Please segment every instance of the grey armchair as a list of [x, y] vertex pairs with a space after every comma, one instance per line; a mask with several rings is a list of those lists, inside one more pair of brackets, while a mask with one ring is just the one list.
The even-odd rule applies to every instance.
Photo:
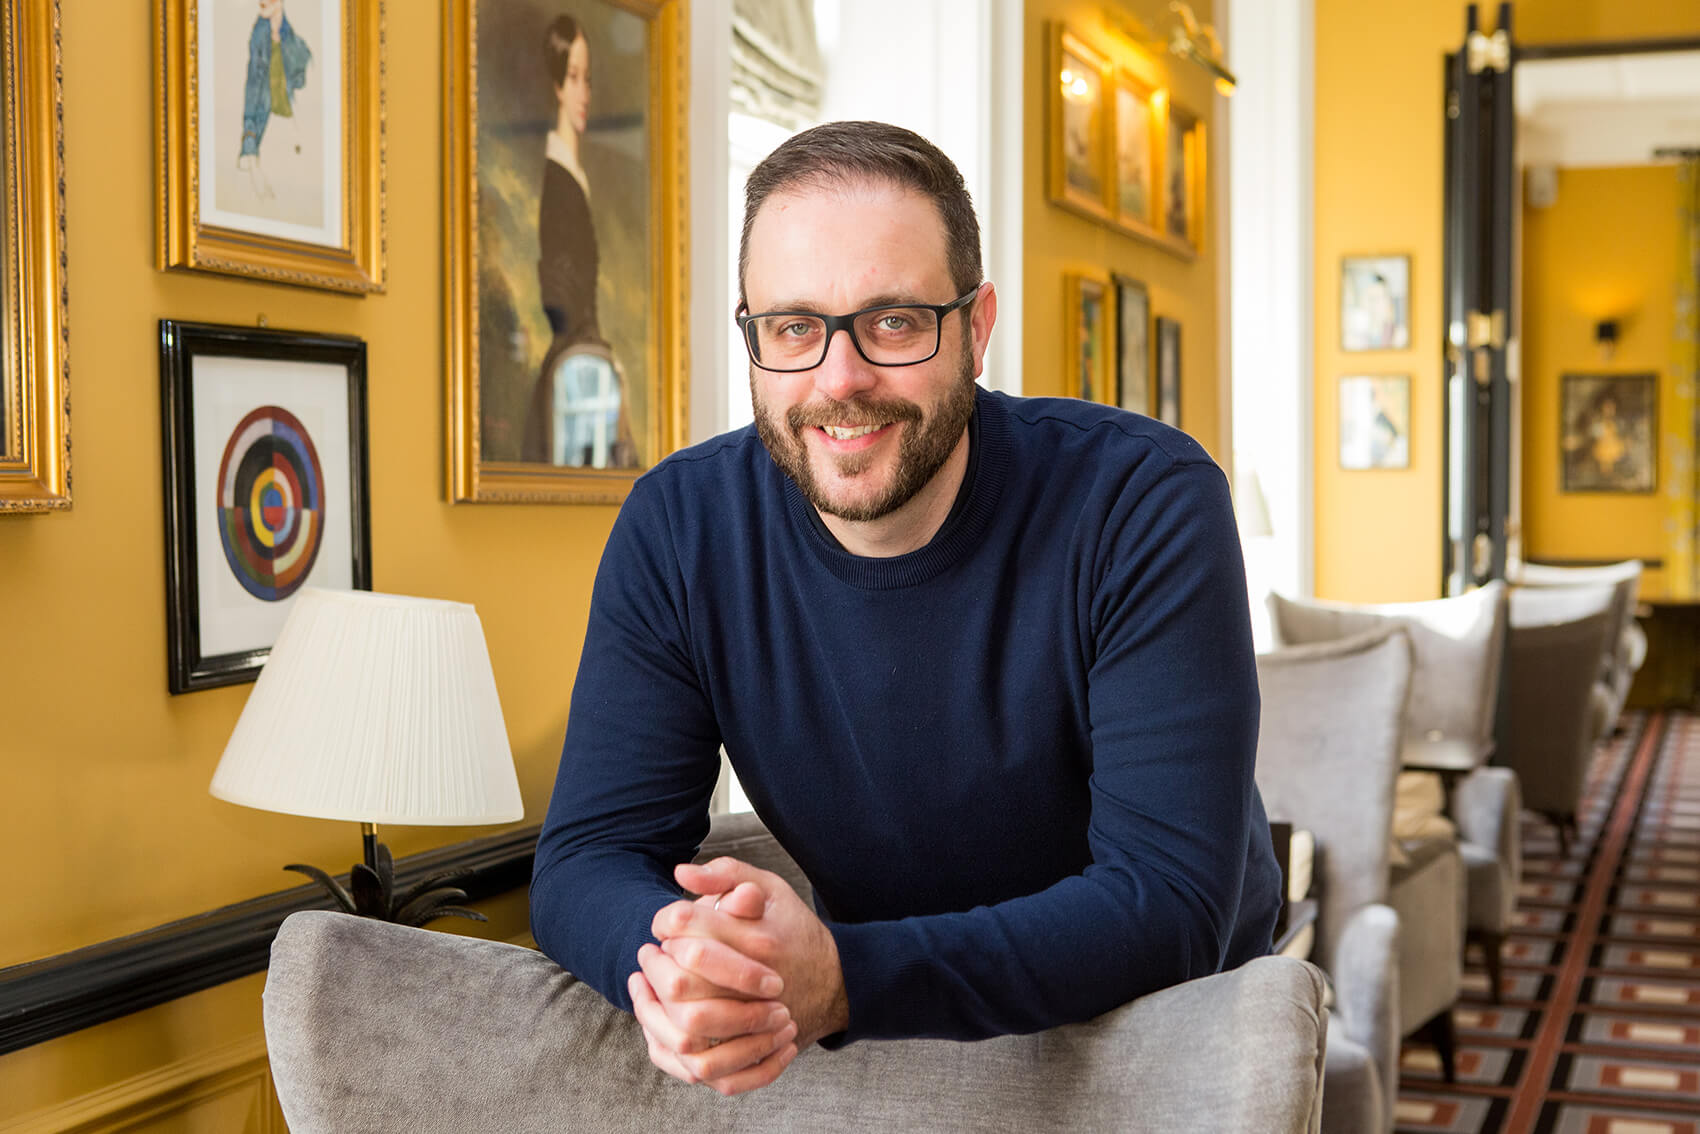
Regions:
[[1646, 658], [1647, 638], [1634, 616], [1643, 564], [1637, 559], [1596, 567], [1562, 567], [1514, 562], [1507, 569], [1507, 580], [1518, 586], [1532, 588], [1611, 586], [1614, 592], [1599, 680], [1605, 700], [1598, 722], [1600, 737], [1610, 736], [1614, 732], [1635, 674]]
[[[651, 1067], [636, 1021], [534, 950], [316, 911], [291, 915], [275, 938], [264, 998], [266, 1036], [277, 1093], [294, 1134], [395, 1132], [726, 1131], [960, 1130], [1317, 1131], [1326, 1027], [1323, 978], [1314, 965], [1284, 957], [1264, 957], [1235, 970], [1155, 993], [1091, 1021], [1042, 1033], [966, 1044], [947, 1041], [861, 1042], [834, 1053], [811, 1047], [769, 1088], [731, 1099], [677, 1082]], [[751, 816], [719, 820], [703, 856], [733, 852], [807, 887], [799, 871]]]
[[1404, 715], [1412, 668], [1411, 642], [1403, 629], [1386, 627], [1364, 635], [1262, 654], [1256, 659], [1263, 705], [1255, 776], [1271, 819], [1300, 825], [1314, 835], [1317, 861], [1317, 933], [1311, 957], [1332, 976], [1335, 998], [1326, 1065], [1322, 1126], [1332, 1134], [1384, 1134], [1392, 1129], [1398, 1072], [1400, 919], [1388, 905], [1392, 811]]
[[1509, 686], [1505, 743], [1495, 754], [1494, 761], [1517, 772], [1525, 806], [1545, 816], [1557, 828], [1562, 854], [1567, 854], [1586, 775], [1603, 716], [1610, 709], [1596, 679], [1602, 650], [1614, 623], [1615, 586], [1565, 588], [1518, 588], [1512, 591], [1507, 665]]
[[[1390, 622], [1409, 628], [1417, 661], [1406, 725], [1408, 739], [1451, 738], [1471, 744], [1484, 766], [1493, 743], [1508, 620], [1508, 591], [1497, 581], [1461, 596], [1425, 601], [1354, 606], [1270, 596], [1270, 608], [1282, 641], [1316, 641]], [[1456, 829], [1465, 878], [1466, 938], [1480, 945], [1488, 969], [1491, 999], [1500, 1001], [1502, 945], [1511, 925], [1521, 873], [1521, 847], [1518, 823], [1522, 795], [1516, 775], [1505, 768], [1477, 767], [1460, 774], [1450, 793], [1450, 818]], [[1414, 860], [1428, 857], [1419, 837], [1406, 848]]]

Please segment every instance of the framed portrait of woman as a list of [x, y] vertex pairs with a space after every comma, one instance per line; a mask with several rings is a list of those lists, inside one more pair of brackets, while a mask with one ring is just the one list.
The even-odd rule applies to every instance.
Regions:
[[684, 0], [449, 0], [445, 33], [449, 147], [446, 157], [448, 309], [447, 346], [448, 481], [451, 500], [609, 503], [623, 500], [636, 476], [683, 443], [685, 432], [684, 198], [686, 181]]
[[383, 62], [384, 0], [154, 0], [158, 115], [158, 266], [209, 271], [353, 293], [384, 290], [384, 147]]
[[0, 290], [5, 298], [4, 359], [0, 375], [0, 513], [60, 511], [71, 506], [69, 422], [67, 386], [67, 295], [65, 271], [65, 187], [63, 173], [62, 95], [58, 0], [0, 0], [0, 30], [8, 47], [0, 67], [0, 112], [8, 158], [4, 170], [4, 272], [0, 272]]

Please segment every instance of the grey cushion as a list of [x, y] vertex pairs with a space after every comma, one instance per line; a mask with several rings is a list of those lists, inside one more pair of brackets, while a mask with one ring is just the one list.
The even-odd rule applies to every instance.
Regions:
[[1465, 891], [1464, 867], [1457, 843], [1452, 839], [1432, 838], [1406, 842], [1407, 862], [1393, 867], [1387, 902], [1399, 915], [1400, 1022], [1403, 1033], [1410, 1034], [1436, 1015], [1451, 1008], [1461, 990]]
[[652, 1067], [635, 1020], [533, 950], [314, 910], [288, 917], [275, 940], [264, 996], [265, 1029], [277, 1092], [293, 1134], [403, 1132], [732, 1131], [812, 1132], [949, 1130], [1312, 1131], [1318, 1129], [1326, 1020], [1321, 973], [1305, 962], [1275, 956], [1150, 995], [1083, 1024], [969, 1044], [946, 1041], [861, 1042], [834, 1053], [810, 1048], [769, 1088], [732, 1099], [675, 1081]]

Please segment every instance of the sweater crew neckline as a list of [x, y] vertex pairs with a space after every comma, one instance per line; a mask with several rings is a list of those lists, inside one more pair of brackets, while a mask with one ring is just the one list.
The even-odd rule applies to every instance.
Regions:
[[911, 552], [891, 557], [864, 557], [847, 552], [823, 534], [818, 516], [793, 480], [785, 476], [785, 496], [790, 516], [812, 553], [835, 577], [852, 586], [870, 590], [893, 589], [917, 585], [931, 580], [965, 558], [979, 544], [992, 518], [1006, 479], [1012, 446], [1011, 427], [1005, 402], [979, 386], [976, 390], [974, 443], [980, 448], [976, 459], [970, 462], [971, 483], [965, 506], [951, 516], [927, 544]]

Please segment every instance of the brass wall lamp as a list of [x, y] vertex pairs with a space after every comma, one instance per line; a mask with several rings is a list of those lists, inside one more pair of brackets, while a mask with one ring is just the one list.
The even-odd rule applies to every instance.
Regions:
[[1212, 25], [1199, 23], [1190, 5], [1183, 0], [1171, 0], [1168, 10], [1177, 17], [1170, 30], [1168, 49], [1172, 54], [1195, 63], [1211, 74], [1217, 91], [1225, 97], [1233, 96], [1238, 80], [1225, 64], [1223, 47]]

